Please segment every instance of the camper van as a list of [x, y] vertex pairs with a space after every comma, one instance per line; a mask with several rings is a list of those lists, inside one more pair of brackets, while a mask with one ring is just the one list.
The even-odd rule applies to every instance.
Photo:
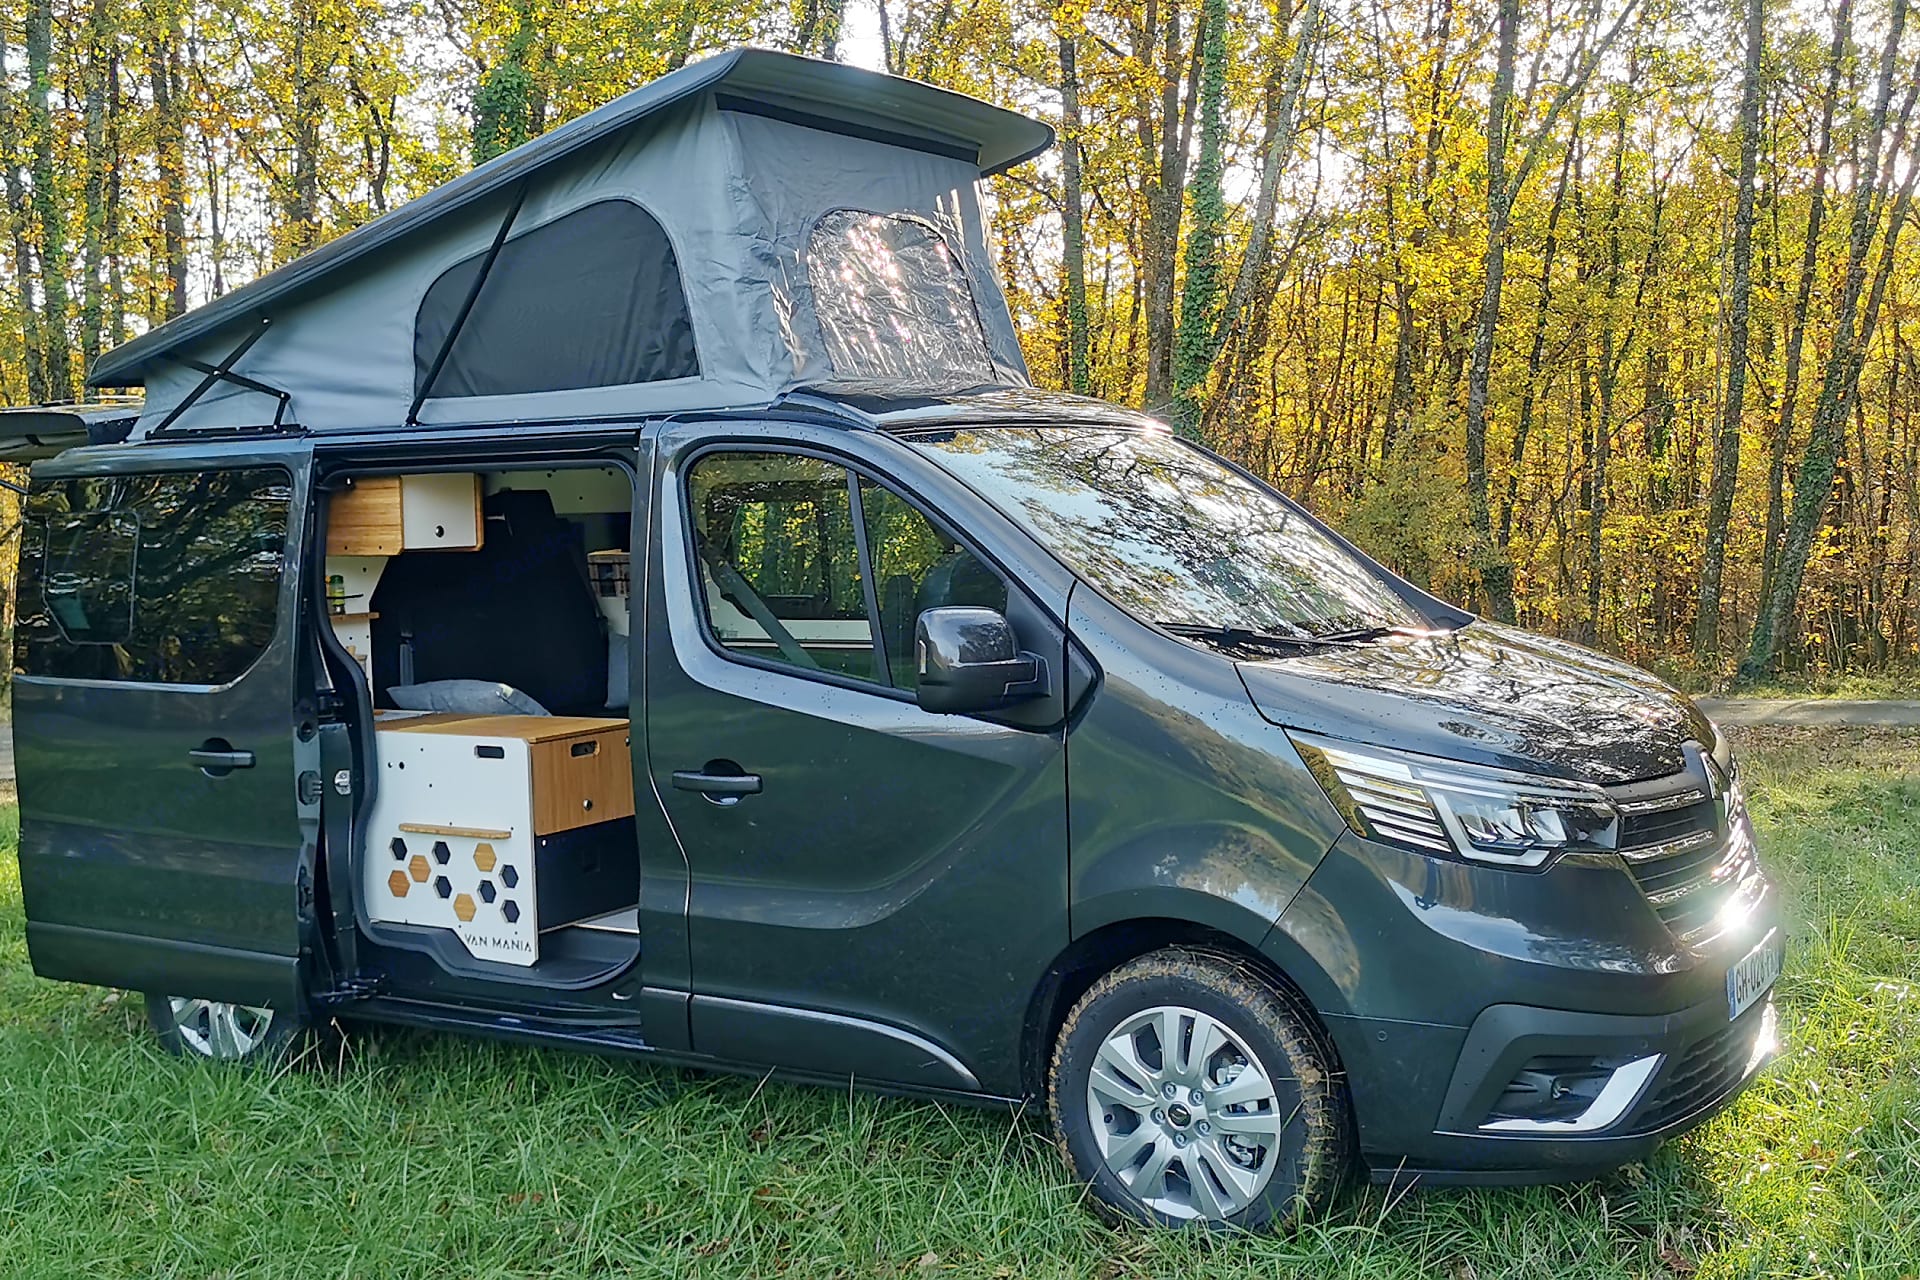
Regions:
[[1278, 1227], [1324, 1206], [1349, 1176], [1475, 1184], [1580, 1179], [1637, 1159], [1727, 1105], [1771, 1055], [1782, 941], [1728, 741], [1679, 692], [1597, 653], [1473, 617], [1392, 574], [1258, 478], [1130, 410], [1033, 389], [990, 260], [980, 181], [1047, 148], [1047, 126], [967, 97], [847, 67], [748, 49], [683, 68], [100, 358], [90, 382], [145, 398], [0, 414], [0, 453], [34, 462], [23, 530], [12, 678], [28, 949], [41, 976], [141, 991], [165, 1046], [212, 1059], [272, 1060], [335, 1024], [397, 1023], [835, 1085], [1043, 1109], [1073, 1170], [1108, 1212], [1154, 1223]]

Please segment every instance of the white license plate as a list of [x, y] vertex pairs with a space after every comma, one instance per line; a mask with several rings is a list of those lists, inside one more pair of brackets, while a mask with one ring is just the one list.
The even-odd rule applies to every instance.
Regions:
[[1726, 986], [1730, 1020], [1736, 1019], [1772, 987], [1782, 971], [1784, 945], [1777, 929], [1770, 932], [1750, 951], [1728, 970]]

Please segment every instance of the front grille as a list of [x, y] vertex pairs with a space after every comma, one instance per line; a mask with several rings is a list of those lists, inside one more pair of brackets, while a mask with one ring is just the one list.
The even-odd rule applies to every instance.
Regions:
[[1735, 1021], [1689, 1046], [1630, 1125], [1635, 1133], [1653, 1132], [1723, 1097], [1744, 1079], [1754, 1058], [1770, 1005], [1762, 999]]
[[1621, 788], [1615, 798], [1623, 812], [1619, 851], [1658, 916], [1676, 937], [1688, 942], [1700, 940], [1712, 931], [1720, 912], [1752, 867], [1753, 848], [1737, 781], [1730, 782], [1723, 795], [1716, 795], [1686, 775], [1677, 775], [1664, 786]]

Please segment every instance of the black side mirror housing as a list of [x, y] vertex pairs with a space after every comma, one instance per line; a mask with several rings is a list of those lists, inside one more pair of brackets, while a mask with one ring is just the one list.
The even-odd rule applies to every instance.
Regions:
[[946, 606], [922, 611], [916, 623], [917, 704], [927, 711], [965, 714], [992, 711], [1051, 693], [1048, 665], [1040, 655], [1020, 650], [1014, 630], [1004, 615], [988, 607]]

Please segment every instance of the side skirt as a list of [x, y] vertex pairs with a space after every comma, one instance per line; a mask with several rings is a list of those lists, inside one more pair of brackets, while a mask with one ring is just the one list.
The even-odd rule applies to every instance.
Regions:
[[[649, 1045], [637, 1025], [623, 1025], [607, 1020], [572, 1020], [481, 1010], [389, 996], [377, 996], [339, 1008], [338, 1013], [350, 1019], [475, 1035], [501, 1040], [650, 1060], [665, 1065], [798, 1084], [808, 1084], [845, 1089], [851, 1083], [863, 1091], [880, 1095], [934, 1099], [990, 1108], [1031, 1109], [1032, 1100], [961, 1089], [861, 1079], [840, 1073], [780, 1068]], [[647, 988], [641, 994], [650, 1007], [686, 999], [683, 993]]]

